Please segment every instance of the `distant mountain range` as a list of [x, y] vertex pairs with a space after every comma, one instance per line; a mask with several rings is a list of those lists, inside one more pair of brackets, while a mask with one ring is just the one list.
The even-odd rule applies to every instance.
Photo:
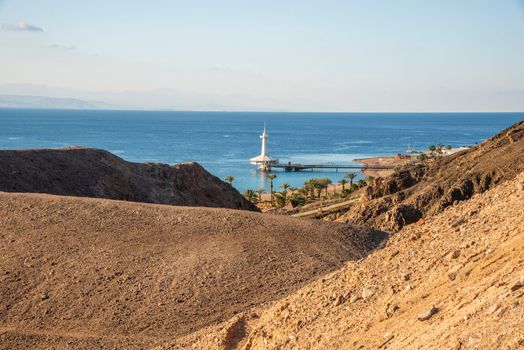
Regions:
[[37, 96], [11, 95], [0, 95], [0, 108], [32, 108], [39, 109], [43, 108], [56, 109], [92, 109], [115, 108], [119, 108], [117, 107], [106, 103], [93, 101], [88, 101], [72, 98], [60, 98]]

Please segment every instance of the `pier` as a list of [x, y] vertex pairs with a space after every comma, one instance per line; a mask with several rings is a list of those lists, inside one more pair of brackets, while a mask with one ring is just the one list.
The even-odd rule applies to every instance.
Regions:
[[370, 170], [392, 170], [394, 167], [384, 166], [376, 166], [354, 165], [348, 165], [326, 164], [298, 164], [290, 162], [286, 164], [281, 164], [279, 163], [271, 165], [271, 168], [279, 168], [283, 169], [287, 172], [296, 172], [306, 170], [313, 171], [317, 170], [321, 171], [325, 169], [334, 169], [337, 173], [339, 169], [347, 169]]
[[367, 170], [391, 170], [395, 167], [380, 165], [375, 166], [347, 164], [348, 165], [340, 164], [334, 164], [330, 163], [326, 164], [303, 164], [287, 162], [289, 163], [279, 163], [278, 159], [268, 155], [267, 148], [267, 142], [268, 136], [266, 130], [266, 126], [265, 123], [261, 137], [261, 151], [260, 155], [250, 159], [250, 163], [256, 165], [261, 172], [270, 171], [274, 168], [280, 168], [287, 172], [295, 172], [307, 170], [312, 171], [316, 170], [321, 171], [327, 169], [333, 169], [337, 172], [344, 169], [357, 169], [362, 171]]

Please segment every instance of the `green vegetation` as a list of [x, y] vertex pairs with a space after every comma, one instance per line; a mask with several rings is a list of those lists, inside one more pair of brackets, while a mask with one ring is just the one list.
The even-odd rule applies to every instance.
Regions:
[[273, 181], [276, 177], [277, 179], [277, 175], [273, 174], [267, 174], [266, 176], [270, 181], [270, 189], [271, 203], [274, 203], [274, 194]]
[[350, 188], [353, 184], [353, 181], [357, 175], [358, 174], [352, 173], [348, 173], [347, 175], [346, 173], [346, 176], [349, 180], [350, 184]]
[[276, 192], [274, 195], [276, 205], [279, 207], [284, 207], [286, 204], [286, 196], [281, 192]]
[[232, 176], [226, 176], [225, 179], [225, 181], [229, 183], [231, 186], [233, 181], [234, 181], [234, 177]]
[[246, 189], [243, 194], [244, 198], [245, 198], [249, 201], [257, 205], [258, 201], [257, 195], [255, 191], [251, 189]]
[[291, 194], [290, 201], [294, 207], [298, 206], [302, 206], [306, 204], [307, 203], [307, 199], [301, 194], [295, 192]]
[[[277, 185], [281, 188], [280, 192], [274, 191], [274, 179], [278, 177], [272, 173], [265, 175], [270, 181], [271, 204], [275, 207], [282, 208], [291, 203], [293, 207], [302, 206], [316, 201], [322, 199], [322, 200], [343, 199], [349, 196], [355, 191], [372, 183], [375, 179], [371, 176], [360, 180], [354, 183], [353, 181], [358, 174], [352, 173], [347, 174], [336, 183], [342, 185], [342, 189], [338, 194], [335, 188], [331, 193], [328, 187], [333, 184], [332, 180], [328, 178], [312, 178], [304, 182], [303, 187], [292, 187], [286, 181]], [[243, 195], [254, 203], [262, 203], [261, 194], [264, 192], [262, 188], [257, 190], [246, 190]]]
[[291, 186], [290, 187], [289, 183], [285, 182], [280, 184], [280, 188], [282, 189], [282, 194], [283, 192], [284, 196], [287, 196], [287, 193]]

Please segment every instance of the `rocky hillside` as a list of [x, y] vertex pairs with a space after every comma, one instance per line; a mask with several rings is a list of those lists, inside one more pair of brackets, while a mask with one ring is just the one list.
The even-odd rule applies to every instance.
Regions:
[[178, 164], [173, 166], [155, 163], [134, 163], [128, 162], [104, 150], [88, 148], [72, 147], [62, 149], [10, 150], [0, 150], [0, 191], [13, 192], [32, 192], [85, 197], [92, 197], [174, 205], [220, 207], [238, 209], [257, 210], [252, 203], [244, 199], [233, 187], [210, 174], [197, 163]]
[[422, 218], [438, 213], [457, 202], [471, 198], [474, 194], [483, 192], [505, 180], [511, 179], [524, 170], [524, 120], [469, 150], [449, 156], [443, 157], [432, 163], [408, 167], [403, 169], [396, 174], [386, 178], [380, 178], [368, 187], [359, 204], [351, 208], [348, 214], [344, 216], [339, 220], [359, 224], [367, 224], [379, 229], [390, 231], [398, 230], [407, 224], [413, 223]]
[[165, 345], [163, 349], [183, 348], [202, 349], [492, 349], [523, 349], [524, 343], [524, 172], [515, 179], [505, 182], [482, 194], [476, 194], [470, 199], [444, 209], [441, 213], [418, 224], [406, 226], [389, 240], [386, 246], [361, 260], [347, 263], [343, 268], [311, 283], [280, 301], [242, 313], [219, 327], [208, 329]]
[[315, 277], [340, 268], [347, 260], [363, 258], [385, 238], [384, 234], [372, 230], [336, 223], [324, 223], [229, 209], [178, 207], [86, 198], [31, 194], [0, 193], [0, 349], [98, 349], [102, 348], [141, 349], [163, 344], [185, 334], [225, 320], [251, 307], [286, 296]]

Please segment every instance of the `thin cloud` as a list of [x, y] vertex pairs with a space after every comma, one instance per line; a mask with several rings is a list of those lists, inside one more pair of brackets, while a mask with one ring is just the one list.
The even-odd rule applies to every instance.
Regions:
[[38, 32], [44, 32], [43, 28], [33, 25], [28, 24], [24, 22], [19, 22], [15, 23], [4, 23], [1, 28], [5, 31], [19, 31]]
[[47, 47], [52, 49], [67, 50], [76, 50], [77, 48], [76, 46], [72, 45], [67, 45], [55, 44], [52, 44], [47, 46]]

